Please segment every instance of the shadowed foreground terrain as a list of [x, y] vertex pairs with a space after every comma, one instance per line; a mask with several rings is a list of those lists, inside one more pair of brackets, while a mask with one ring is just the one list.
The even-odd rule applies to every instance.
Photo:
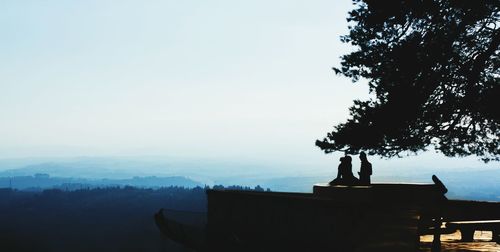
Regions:
[[114, 188], [68, 191], [63, 191], [55, 189], [37, 193], [5, 189], [0, 189], [0, 235], [2, 242], [0, 246], [0, 251], [132, 251], [181, 251], [178, 245], [166, 240], [161, 237], [152, 220], [152, 215], [158, 208], [165, 207], [176, 208], [182, 210], [203, 211], [205, 207], [205, 196], [204, 189], [199, 187], [191, 189], [172, 187], [155, 190], [126, 187], [124, 188]]
[[[204, 217], [206, 209], [206, 199], [205, 188], [197, 187], [193, 188], [169, 187], [158, 189], [140, 189], [132, 187], [117, 187], [85, 190], [65, 191], [56, 189], [46, 190], [39, 192], [31, 192], [6, 189], [0, 189], [0, 251], [20, 252], [25, 251], [62, 251], [107, 251], [187, 251], [179, 245], [162, 237], [153, 220], [153, 215], [159, 208], [165, 208], [174, 213], [178, 213], [179, 218], [186, 216], [186, 212], [190, 213], [189, 218], [193, 221], [193, 217]], [[236, 189], [249, 189], [251, 188], [232, 187]]]

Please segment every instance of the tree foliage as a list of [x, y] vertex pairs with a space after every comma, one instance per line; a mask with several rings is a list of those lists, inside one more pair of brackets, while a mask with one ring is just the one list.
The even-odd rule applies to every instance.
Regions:
[[350, 118], [344, 123], [339, 124], [321, 141], [316, 141], [316, 145], [326, 152], [343, 151], [355, 153], [363, 149], [370, 153], [388, 157], [397, 156], [403, 152], [418, 152], [432, 146], [447, 156], [458, 156], [479, 155], [484, 161], [499, 160], [500, 84], [500, 0], [354, 0], [355, 8], [349, 13], [350, 31], [348, 35], [341, 37], [342, 41], [355, 46], [356, 50], [341, 57], [341, 67], [334, 69], [336, 73], [351, 78], [354, 82], [365, 78], [374, 97], [366, 101], [356, 100], [350, 110]]

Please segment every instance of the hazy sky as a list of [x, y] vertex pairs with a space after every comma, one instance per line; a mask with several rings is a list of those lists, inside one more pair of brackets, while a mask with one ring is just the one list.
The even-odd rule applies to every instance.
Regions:
[[[97, 0], [75, 1], [52, 0], [0, 1], [0, 158], [37, 156], [156, 155], [251, 159], [276, 162], [286, 161], [329, 164], [339, 159], [326, 156], [313, 144], [315, 140], [322, 137], [337, 123], [346, 120], [352, 99], [368, 97], [367, 85], [353, 84], [349, 79], [334, 75], [331, 67], [339, 65], [339, 57], [351, 48], [339, 42], [339, 36], [347, 33], [346, 14], [352, 6], [350, 0], [269, 0], [239, 1], [232, 0], [206, 1], [153, 1]], [[442, 162], [455, 165], [463, 161], [438, 158]], [[436, 160], [434, 156], [425, 155], [414, 160]], [[472, 158], [467, 161], [474, 165], [483, 165]]]

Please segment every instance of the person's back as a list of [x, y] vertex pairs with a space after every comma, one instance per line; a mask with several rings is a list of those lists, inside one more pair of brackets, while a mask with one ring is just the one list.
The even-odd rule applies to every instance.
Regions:
[[346, 185], [353, 185], [358, 184], [359, 180], [353, 175], [352, 168], [352, 158], [349, 156], [345, 156], [340, 159], [341, 160], [341, 164], [339, 164], [337, 178], [331, 182], [329, 183], [331, 184]]
[[353, 175], [352, 168], [352, 159], [350, 156], [346, 156], [346, 162], [343, 175], [344, 184], [347, 185], [355, 185], [359, 183], [359, 180]]
[[349, 156], [345, 156], [345, 162], [343, 166], [343, 170], [342, 177], [345, 178], [350, 178], [354, 177], [352, 170], [352, 158]]
[[352, 168], [352, 158], [347, 155], [339, 159], [341, 162], [338, 167], [338, 171], [336, 179], [333, 180], [329, 183], [332, 185], [355, 185], [359, 183], [359, 180], [353, 175]]
[[338, 166], [337, 174], [336, 178], [329, 183], [329, 184], [333, 185], [342, 184], [343, 182], [343, 175], [345, 172], [345, 157], [341, 157], [339, 161], [340, 161], [340, 164]]

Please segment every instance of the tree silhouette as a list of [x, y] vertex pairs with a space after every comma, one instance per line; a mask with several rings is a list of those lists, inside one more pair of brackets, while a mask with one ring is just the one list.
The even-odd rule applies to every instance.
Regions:
[[403, 152], [417, 152], [432, 146], [447, 156], [458, 156], [479, 155], [484, 161], [499, 160], [500, 84], [500, 1], [496, 0], [353, 0], [355, 7], [348, 15], [350, 34], [341, 37], [341, 41], [354, 46], [358, 49], [341, 57], [341, 67], [333, 70], [338, 74], [351, 78], [354, 83], [365, 78], [374, 97], [366, 101], [356, 100], [350, 109], [350, 118], [344, 123], [338, 125], [321, 141], [317, 140], [316, 145], [326, 152], [343, 151], [355, 153], [365, 148], [369, 153], [389, 157], [398, 156]]

